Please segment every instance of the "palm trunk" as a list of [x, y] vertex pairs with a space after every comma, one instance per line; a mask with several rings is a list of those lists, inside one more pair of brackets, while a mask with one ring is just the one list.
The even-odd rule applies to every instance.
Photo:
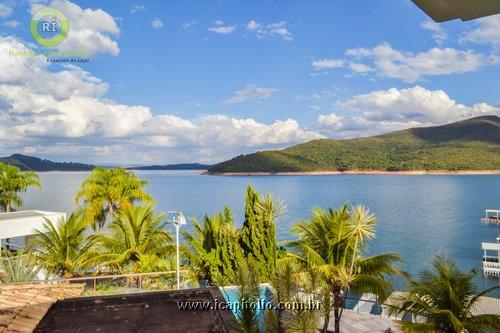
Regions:
[[335, 307], [334, 312], [334, 317], [335, 315], [334, 321], [335, 319], [334, 325], [335, 329], [335, 333], [340, 333], [340, 312], [338, 307]]
[[333, 292], [333, 296], [334, 316], [334, 325], [335, 329], [334, 332], [336, 333], [340, 333], [340, 325], [341, 313], [340, 309], [341, 309], [343, 302], [340, 290], [340, 288], [336, 286]]
[[11, 202], [7, 202], [5, 208], [5, 212], [12, 212], [12, 207]]
[[358, 238], [356, 237], [354, 249], [352, 257], [351, 265], [350, 266], [350, 272], [352, 275], [353, 270], [354, 262], [356, 254], [358, 241]]
[[325, 314], [323, 327], [322, 331], [323, 333], [327, 333], [328, 331], [328, 327], [330, 319], [330, 315], [329, 314]]

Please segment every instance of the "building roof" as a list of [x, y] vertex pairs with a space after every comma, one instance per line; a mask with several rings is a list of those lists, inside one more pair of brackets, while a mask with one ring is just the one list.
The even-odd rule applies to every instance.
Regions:
[[41, 229], [46, 220], [46, 219], [54, 223], [61, 218], [65, 218], [66, 214], [61, 212], [56, 212], [33, 210], [21, 211], [5, 213], [0, 213], [0, 239], [19, 237], [34, 234], [36, 229]]
[[217, 287], [208, 289], [193, 289], [174, 291], [151, 292], [119, 295], [84, 297], [59, 301], [51, 308], [36, 328], [35, 332], [94, 332], [98, 331], [102, 333], [111, 332], [179, 332], [185, 333], [192, 332], [234, 332], [234, 319], [230, 310], [207, 309], [203, 310], [179, 309], [178, 302], [203, 302], [198, 304], [214, 304], [216, 300], [219, 304], [225, 300]]
[[460, 18], [463, 22], [469, 20], [500, 13], [500, 1], [484, 0], [472, 0], [474, 1], [466, 0], [411, 0], [430, 17], [437, 22], [442, 22]]
[[482, 242], [482, 248], [483, 250], [487, 250], [500, 251], [500, 243], [492, 243]]
[[0, 332], [32, 332], [36, 326], [53, 304], [57, 301], [67, 298], [80, 296], [84, 288], [84, 284], [48, 284], [43, 283], [39, 284], [8, 284], [0, 285]]
[[481, 296], [480, 296], [476, 305], [472, 310], [473, 315], [490, 314], [500, 315], [500, 299], [491, 297]]

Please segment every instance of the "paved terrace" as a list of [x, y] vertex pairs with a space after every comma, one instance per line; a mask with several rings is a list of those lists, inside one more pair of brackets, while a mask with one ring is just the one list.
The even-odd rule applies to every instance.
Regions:
[[[341, 332], [352, 333], [384, 333], [389, 327], [393, 333], [402, 333], [402, 330], [398, 327], [397, 321], [377, 315], [366, 314], [344, 309], [341, 319], [340, 328]], [[334, 332], [334, 322], [333, 311], [332, 313], [328, 328], [329, 331]], [[322, 318], [318, 327], [322, 327], [323, 323]]]
[[234, 321], [230, 311], [205, 310], [179, 310], [177, 301], [212, 302], [217, 298], [220, 302], [224, 299], [217, 287], [210, 289], [193, 289], [163, 292], [149, 292], [134, 294], [77, 298], [60, 301], [53, 306], [36, 328], [34, 332], [98, 332], [102, 333], [131, 332], [180, 332], [184, 333], [213, 332], [234, 332]]

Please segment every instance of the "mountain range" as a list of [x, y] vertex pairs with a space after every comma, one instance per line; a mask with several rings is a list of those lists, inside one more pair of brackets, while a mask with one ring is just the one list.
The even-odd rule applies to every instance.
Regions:
[[[310, 141], [280, 150], [263, 151], [239, 156], [215, 165], [191, 163], [142, 166], [129, 166], [128, 170], [208, 170], [208, 174], [241, 173], [260, 173], [334, 171], [392, 171], [435, 170], [450, 171], [473, 170], [500, 170], [500, 120], [498, 116], [491, 115], [472, 118], [440, 126], [411, 128], [370, 137], [340, 140], [324, 139]], [[0, 162], [16, 165], [23, 170], [44, 171], [89, 171], [96, 167], [95, 165], [72, 162], [57, 162], [19, 154], [14, 154], [7, 157], [0, 157]]]
[[[7, 157], [0, 157], [0, 162], [18, 166], [22, 170], [29, 170], [41, 172], [46, 171], [89, 171], [95, 168], [95, 165], [71, 162], [56, 162], [31, 156], [21, 155], [23, 154], [14, 154]], [[205, 170], [212, 166], [209, 165], [196, 163], [190, 164], [186, 163], [184, 164], [175, 164], [161, 165], [141, 166], [127, 167], [128, 170]]]
[[500, 117], [492, 115], [477, 117], [440, 126], [412, 128], [370, 137], [340, 140], [326, 139], [315, 140], [300, 144], [281, 150], [264, 151], [238, 156], [214, 166], [207, 171], [212, 174], [233, 173], [259, 173], [334, 171], [406, 171], [423, 170], [428, 171], [437, 170], [450, 171], [473, 170], [500, 170]]

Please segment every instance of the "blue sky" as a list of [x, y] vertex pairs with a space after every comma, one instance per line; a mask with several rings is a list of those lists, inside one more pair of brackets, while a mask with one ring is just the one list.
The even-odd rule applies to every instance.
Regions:
[[[440, 24], [434, 23], [410, 1], [381, 0], [349, 1], [186, 1], [179, 2], [141, 1], [7, 1], [0, 2], [0, 79], [0, 129], [0, 154], [19, 152], [61, 160], [76, 160], [95, 163], [170, 163], [190, 161], [217, 162], [241, 153], [278, 148], [321, 137], [344, 138], [371, 135], [409, 127], [437, 125], [473, 116], [499, 113], [500, 15], [468, 22], [457, 20]], [[30, 36], [29, 22], [33, 13], [46, 6], [58, 8], [68, 17], [70, 28], [68, 39], [51, 50], [86, 52], [91, 62], [77, 66], [47, 64], [44, 57], [25, 58], [8, 56], [8, 51], [14, 49], [44, 50]]]

